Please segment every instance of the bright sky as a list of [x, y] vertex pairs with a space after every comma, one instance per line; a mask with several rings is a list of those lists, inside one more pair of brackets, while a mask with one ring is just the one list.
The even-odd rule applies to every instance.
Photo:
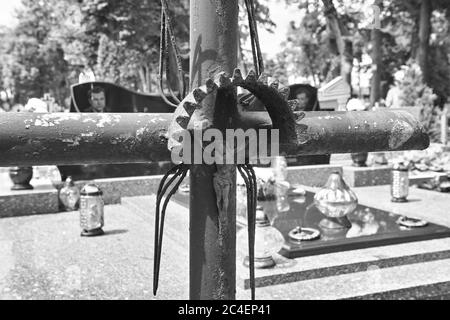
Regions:
[[260, 38], [261, 50], [265, 53], [270, 57], [274, 57], [280, 50], [280, 43], [285, 41], [286, 35], [290, 21], [300, 19], [300, 11], [297, 7], [297, 5], [293, 5], [288, 7], [282, 1], [272, 0], [265, 0], [270, 9], [270, 16], [272, 20], [276, 25], [275, 33], [269, 33], [264, 29], [260, 28], [258, 33]]
[[0, 0], [0, 25], [10, 25], [15, 23], [14, 13], [14, 9], [19, 6], [21, 1], [19, 0]]

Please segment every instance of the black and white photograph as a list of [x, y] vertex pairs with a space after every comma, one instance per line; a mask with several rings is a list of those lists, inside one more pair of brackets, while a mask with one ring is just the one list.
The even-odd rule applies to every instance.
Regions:
[[[278, 316], [283, 301], [378, 300], [450, 300], [450, 0], [0, 0], [0, 300], [149, 301], [173, 302], [160, 310], [169, 318], [192, 319], [247, 317], [262, 319]], [[292, 312], [301, 312], [300, 304], [290, 304]]]

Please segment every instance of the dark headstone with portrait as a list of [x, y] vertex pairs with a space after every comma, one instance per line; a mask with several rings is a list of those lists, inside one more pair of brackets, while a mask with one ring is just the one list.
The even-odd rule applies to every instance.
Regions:
[[[166, 103], [158, 93], [152, 94], [140, 93], [109, 82], [99, 82], [98, 81], [78, 84], [71, 86], [71, 99], [70, 112], [94, 112], [89, 97], [92, 92], [104, 92], [105, 102], [104, 112], [115, 113], [170, 113], [174, 112], [174, 108]], [[64, 180], [67, 176], [71, 176], [76, 180], [88, 180], [106, 178], [137, 176], [160, 174], [164, 173], [172, 165], [168, 162], [160, 162], [162, 163], [140, 164], [118, 164], [96, 165], [58, 166]], [[173, 102], [172, 97], [167, 97], [168, 100]]]
[[[140, 93], [109, 82], [100, 82], [96, 81], [73, 85], [71, 88], [71, 105], [70, 112], [85, 112], [90, 107], [89, 96], [89, 91], [95, 88], [101, 88], [104, 90], [106, 98], [106, 107], [105, 112], [118, 113], [130, 113], [134, 112], [153, 113], [170, 113], [174, 112], [174, 108], [165, 103], [161, 96], [157, 93]], [[174, 100], [170, 97], [166, 97], [171, 101]]]
[[307, 100], [305, 108], [305, 109], [301, 111], [321, 111], [317, 95], [318, 89], [310, 85], [306, 84], [296, 84], [289, 86], [290, 88], [290, 92], [289, 99], [296, 99], [299, 95], [303, 95], [305, 96]]
[[[290, 90], [289, 100], [301, 98], [303, 103], [301, 109], [295, 111], [322, 111], [319, 104], [318, 97], [318, 89], [308, 84], [295, 84], [289, 86]], [[330, 155], [312, 155], [310, 156], [304, 156], [288, 157], [287, 160], [289, 166], [298, 166], [322, 164], [330, 164]], [[260, 101], [250, 94], [242, 94], [238, 96], [241, 107], [245, 111], [264, 111], [265, 107]]]
[[[318, 99], [318, 89], [310, 85], [306, 84], [295, 84], [290, 86], [290, 94], [289, 99], [300, 99], [299, 95], [306, 98], [306, 102], [303, 111], [322, 111]], [[326, 164], [330, 164], [330, 155], [309, 155], [307, 156], [298, 156], [294, 158], [287, 158], [288, 165], [295, 166]]]

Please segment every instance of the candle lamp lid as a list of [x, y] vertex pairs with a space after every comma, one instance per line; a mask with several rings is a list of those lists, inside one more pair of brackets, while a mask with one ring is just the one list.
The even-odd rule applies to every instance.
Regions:
[[357, 203], [357, 198], [353, 191], [349, 187], [345, 182], [341, 175], [340, 171], [334, 171], [329, 177], [327, 182], [324, 187], [319, 191], [318, 191], [313, 199], [317, 202], [333, 204], [346, 204]]
[[88, 183], [83, 187], [81, 191], [81, 195], [86, 196], [101, 196], [103, 193], [98, 186], [93, 183]]
[[72, 176], [68, 176], [65, 181], [64, 184], [64, 186], [69, 187], [71, 187], [75, 186]]
[[404, 171], [408, 171], [408, 165], [406, 163], [402, 162], [395, 162], [393, 165], [393, 170]]
[[270, 226], [270, 222], [266, 214], [261, 206], [258, 206], [256, 209], [256, 226], [262, 227], [269, 226]]

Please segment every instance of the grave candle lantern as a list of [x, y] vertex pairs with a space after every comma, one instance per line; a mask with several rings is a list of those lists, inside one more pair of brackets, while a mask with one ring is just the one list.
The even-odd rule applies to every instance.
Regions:
[[85, 185], [81, 191], [80, 204], [80, 225], [82, 229], [81, 236], [85, 236], [87, 237], [94, 236], [98, 236], [104, 234], [102, 228], [104, 225], [104, 204], [102, 196], [102, 191], [94, 184], [90, 183]]
[[333, 229], [350, 228], [352, 223], [345, 217], [354, 211], [358, 204], [358, 199], [354, 192], [350, 189], [341, 176], [340, 172], [336, 171], [331, 174], [324, 188], [317, 192], [314, 198], [314, 203], [318, 210], [328, 218], [321, 221], [320, 226], [327, 229]]
[[404, 162], [400, 162], [394, 164], [391, 174], [391, 190], [392, 202], [407, 202], [407, 198], [409, 190], [409, 173], [408, 166], [403, 163]]

